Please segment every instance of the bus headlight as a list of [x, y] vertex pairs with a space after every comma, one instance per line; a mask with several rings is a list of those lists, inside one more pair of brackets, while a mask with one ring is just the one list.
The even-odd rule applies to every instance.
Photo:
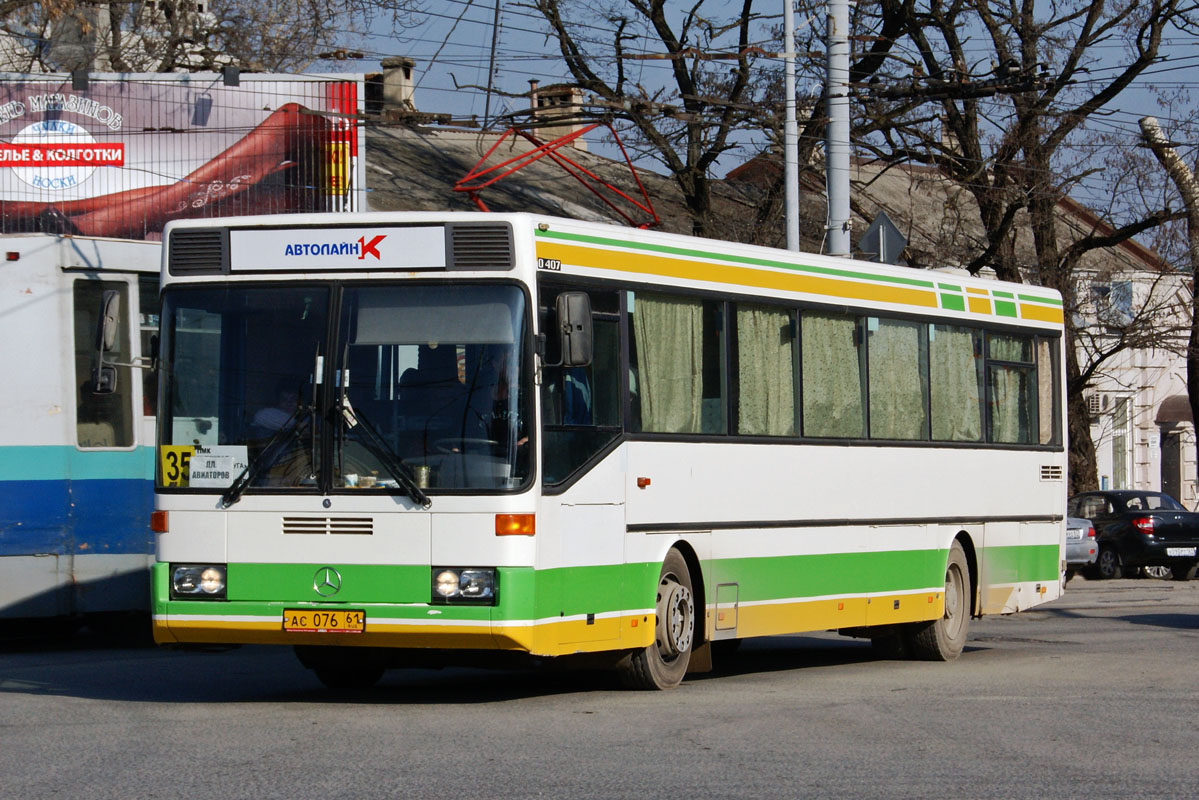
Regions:
[[190, 599], [224, 599], [226, 594], [226, 565], [173, 565], [171, 572], [171, 599], [185, 598]]
[[436, 568], [432, 569], [432, 582], [431, 603], [476, 603], [490, 605], [495, 603], [496, 593], [496, 577], [494, 568]]

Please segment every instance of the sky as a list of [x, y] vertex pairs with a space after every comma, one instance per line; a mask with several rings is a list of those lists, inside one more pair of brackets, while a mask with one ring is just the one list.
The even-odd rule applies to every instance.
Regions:
[[[378, 71], [380, 59], [393, 55], [407, 56], [416, 62], [415, 104], [418, 111], [453, 114], [455, 121], [483, 120], [488, 111], [492, 116], [527, 109], [529, 100], [493, 94], [489, 100], [485, 89], [492, 60], [493, 24], [496, 0], [425, 0], [425, 20], [415, 28], [388, 33], [388, 21], [378, 20], [374, 32], [353, 46], [365, 56], [362, 61], [333, 64], [332, 68], [348, 71]], [[509, 94], [528, 93], [530, 80], [537, 80], [543, 85], [571, 81], [561, 61], [556, 41], [543, 35], [546, 26], [539, 14], [510, 1], [502, 3], [499, 31], [495, 44], [493, 87]], [[669, 80], [669, 65], [663, 61], [642, 60], [630, 62], [630, 79], [651, 87]], [[598, 133], [588, 137], [591, 150], [618, 159], [619, 151], [601, 144]], [[745, 152], [721, 164], [720, 174], [758, 152], [751, 142]], [[639, 162], [637, 166], [662, 171], [657, 164]]]
[[[526, 98], [489, 97], [481, 87], [488, 84], [496, 0], [424, 0], [423, 21], [416, 27], [391, 33], [385, 20], [378, 20], [371, 34], [355, 40], [352, 48], [362, 52], [365, 59], [329, 65], [344, 71], [378, 71], [380, 59], [390, 55], [404, 55], [416, 61], [415, 105], [419, 111], [451, 114], [460, 121], [526, 108]], [[557, 43], [544, 35], [545, 24], [536, 12], [509, 1], [502, 4], [494, 57], [494, 87], [512, 94], [528, 92], [530, 78], [545, 84], [568, 80], [557, 55]], [[1177, 38], [1166, 43], [1166, 57], [1138, 80], [1138, 87], [1123, 94], [1115, 105], [1089, 123], [1094, 129], [1128, 142], [1139, 141], [1138, 119], [1155, 114], [1169, 132], [1180, 113], [1163, 108], [1157, 95], [1146, 88], [1152, 83], [1167, 91], [1186, 92], [1199, 87], [1199, 80], [1194, 77], [1199, 58], [1194, 39]], [[1105, 194], [1110, 197], [1117, 177], [1108, 170], [1097, 170], [1079, 190], [1085, 203], [1102, 205]], [[669, 80], [665, 61], [630, 61], [631, 79], [651, 86]], [[760, 143], [750, 141], [744, 150], [724, 160], [716, 172], [718, 176], [754, 153]], [[1113, 72], [1100, 67], [1090, 73], [1094, 81], [1109, 80]], [[757, 10], [773, 12], [779, 0], [756, 4]], [[616, 153], [594, 143], [591, 149], [612, 156]], [[818, 87], [801, 85], [800, 93], [816, 91]], [[656, 164], [638, 163], [641, 167], [660, 170]], [[796, 19], [798, 28], [812, 21]], [[1100, 48], [1100, 62], [1106, 57]]]

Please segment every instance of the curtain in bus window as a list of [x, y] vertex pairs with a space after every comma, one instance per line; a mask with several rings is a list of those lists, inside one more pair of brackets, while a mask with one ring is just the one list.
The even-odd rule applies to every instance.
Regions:
[[747, 435], [789, 436], [795, 434], [795, 409], [793, 312], [773, 307], [738, 304], [736, 315], [738, 351], [738, 432]]
[[698, 300], [637, 293], [632, 318], [636, 343], [640, 385], [641, 429], [647, 431], [685, 433], [699, 433], [702, 429], [702, 302]]
[[991, 335], [988, 343], [990, 359], [1011, 362], [1028, 362], [1031, 366], [1003, 365], [993, 364], [989, 365], [991, 385], [991, 441], [1005, 443], [1031, 443], [1033, 428], [1031, 415], [1034, 401], [1033, 394], [1031, 340], [1008, 336]]
[[925, 338], [923, 324], [883, 319], [872, 319], [868, 325], [869, 420], [871, 437], [885, 439], [925, 439], [928, 435], [927, 393], [927, 374], [921, 345]]
[[801, 317], [803, 416], [804, 434], [808, 436], [855, 438], [865, 435], [865, 411], [862, 372], [857, 341], [857, 322], [853, 316], [804, 312]]
[[976, 342], [977, 332], [971, 329], [952, 326], [933, 326], [930, 335], [930, 400], [932, 419], [932, 438], [938, 441], [980, 441], [983, 435], [982, 416], [982, 360], [976, 357]]
[[1051, 444], [1055, 438], [1054, 375], [1055, 375], [1052, 341], [1038, 338], [1036, 347], [1039, 424], [1039, 441], [1043, 444]]

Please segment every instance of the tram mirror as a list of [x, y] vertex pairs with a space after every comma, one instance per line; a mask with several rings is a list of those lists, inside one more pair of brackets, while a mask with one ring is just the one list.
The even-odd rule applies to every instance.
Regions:
[[116, 347], [120, 324], [120, 292], [113, 290], [104, 290], [101, 295], [96, 332], [96, 352], [91, 373], [91, 387], [94, 394], [113, 394], [117, 387], [117, 375], [115, 366], [105, 363], [105, 355]]
[[92, 370], [92, 393], [98, 395], [113, 394], [117, 388], [117, 372], [115, 367], [107, 365], [101, 365]]
[[100, 312], [97, 329], [97, 347], [101, 353], [110, 351], [115, 347], [119, 331], [120, 315], [120, 293], [115, 290], [105, 290], [102, 294]]
[[588, 366], [592, 362], [593, 344], [592, 318], [589, 294], [582, 292], [564, 292], [556, 297], [556, 311], [560, 334], [562, 366]]

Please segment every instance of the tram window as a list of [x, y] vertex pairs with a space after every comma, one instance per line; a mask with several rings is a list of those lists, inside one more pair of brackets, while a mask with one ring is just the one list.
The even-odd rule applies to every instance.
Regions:
[[820, 312], [804, 312], [801, 316], [803, 421], [804, 435], [816, 437], [864, 438], [866, 433], [865, 372], [862, 355], [860, 321], [852, 315]]
[[651, 432], [710, 434], [727, 432], [724, 415], [723, 303], [654, 293], [629, 293], [632, 340], [630, 355], [634, 412], [635, 419], [639, 419], [639, 430]]
[[[161, 307], [161, 302], [158, 291], [158, 277], [139, 277], [138, 290], [139, 306], [140, 356], [153, 358], [157, 355], [152, 348], [152, 342], [158, 331]], [[153, 416], [157, 413], [158, 375], [157, 370], [141, 370], [143, 386], [143, 415]]]
[[76, 411], [76, 428], [78, 444], [81, 448], [130, 447], [133, 443], [131, 371], [129, 367], [117, 367], [116, 390], [110, 394], [94, 394], [92, 373], [96, 351], [96, 334], [102, 294], [106, 290], [117, 290], [120, 294], [120, 326], [114, 347], [106, 356], [107, 361], [130, 363], [128, 286], [123, 283], [82, 279], [75, 281], [73, 289]]

